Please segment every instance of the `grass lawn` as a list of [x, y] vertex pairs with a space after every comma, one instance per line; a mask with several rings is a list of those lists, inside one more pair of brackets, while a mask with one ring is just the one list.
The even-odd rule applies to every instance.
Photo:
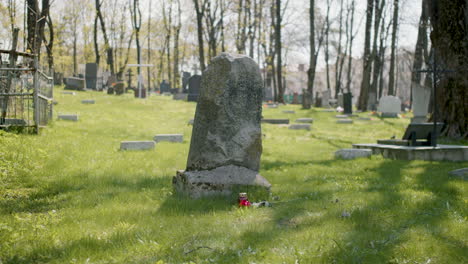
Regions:
[[[146, 100], [136, 100], [129, 94], [120, 97], [94, 92], [77, 92], [77, 96], [63, 95], [57, 87], [55, 113], [78, 113], [79, 122], [55, 121], [38, 136], [0, 132], [0, 263], [290, 263], [468, 263], [468, 199], [467, 182], [449, 177], [448, 171], [468, 166], [463, 163], [386, 160], [379, 156], [349, 161], [334, 159], [336, 149], [351, 147], [351, 143], [370, 143], [393, 136], [401, 137], [409, 119], [375, 119], [371, 121], [355, 120], [354, 125], [336, 125], [335, 113], [321, 112], [317, 109], [301, 110], [299, 106], [282, 106], [277, 109], [264, 109], [264, 118], [288, 118], [313, 117], [312, 131], [295, 131], [276, 125], [263, 125], [263, 153], [260, 173], [272, 183], [273, 207], [240, 209], [228, 199], [187, 200], [173, 195], [171, 180], [177, 170], [185, 168], [192, 128], [186, 122], [194, 116], [195, 104], [173, 100], [169, 97], [153, 96]], [[155, 134], [184, 133], [184, 143], [158, 143], [153, 151], [119, 151], [120, 142], [126, 140], [151, 140]], [[96, 105], [82, 105], [81, 99], [96, 99]], [[286, 109], [296, 110], [296, 114], [283, 114]]]

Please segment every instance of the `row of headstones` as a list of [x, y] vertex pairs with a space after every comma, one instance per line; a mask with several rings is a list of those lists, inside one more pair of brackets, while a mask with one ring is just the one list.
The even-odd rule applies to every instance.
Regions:
[[[58, 120], [75, 121], [75, 122], [79, 120], [79, 116], [76, 114], [60, 114], [59, 112], [58, 116]], [[82, 102], [80, 103], [88, 105], [94, 104], [96, 103], [94, 99], [85, 99], [80, 101]], [[63, 91], [62, 94], [71, 95], [76, 95], [76, 93], [74, 92], [67, 91]]]

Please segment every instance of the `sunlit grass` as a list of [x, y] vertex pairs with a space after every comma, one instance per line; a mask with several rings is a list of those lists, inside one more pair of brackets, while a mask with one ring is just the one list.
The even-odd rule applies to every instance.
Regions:
[[[177, 170], [185, 168], [192, 128], [186, 122], [194, 116], [195, 104], [173, 100], [169, 97], [154, 96], [146, 100], [135, 100], [130, 94], [118, 97], [95, 92], [78, 92], [76, 96], [64, 95], [56, 88], [56, 113], [76, 113], [80, 115], [80, 122], [55, 121], [38, 136], [0, 132], [0, 263], [390, 263], [467, 263], [467, 182], [448, 177], [448, 172], [468, 165], [463, 163], [386, 160], [378, 156], [350, 161], [336, 160], [333, 154], [338, 148], [348, 148], [354, 143], [370, 143], [382, 138], [401, 137], [409, 119], [377, 119], [366, 121], [355, 120], [354, 125], [336, 125], [335, 113], [324, 113], [319, 109], [301, 110], [299, 106], [282, 106], [277, 109], [263, 109], [266, 118], [290, 118], [292, 122], [299, 117], [313, 117], [312, 131], [295, 131], [283, 126], [263, 124], [263, 153], [260, 173], [273, 184], [271, 201], [274, 207], [247, 210], [239, 209], [228, 199], [185, 200], [172, 194], [171, 178]], [[119, 151], [119, 143], [124, 140], [151, 140], [155, 134], [180, 133], [185, 136], [182, 144], [158, 143], [153, 151]], [[96, 105], [81, 105], [81, 99], [96, 99]], [[284, 109], [296, 110], [296, 114], [283, 114]]]

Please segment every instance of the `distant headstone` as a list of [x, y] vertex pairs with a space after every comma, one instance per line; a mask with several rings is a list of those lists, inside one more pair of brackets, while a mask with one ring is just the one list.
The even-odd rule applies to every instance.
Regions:
[[350, 117], [347, 115], [336, 115], [335, 118], [340, 119], [346, 119]]
[[306, 130], [310, 131], [311, 127], [311, 125], [309, 124], [290, 124], [288, 128], [292, 130]]
[[278, 108], [278, 104], [272, 103], [267, 103], [266, 106], [268, 108]]
[[98, 64], [94, 63], [87, 63], [85, 67], [85, 72], [86, 88], [94, 90], [97, 90], [97, 86], [98, 70]]
[[378, 108], [378, 111], [382, 113], [382, 117], [397, 117], [401, 110], [401, 101], [398, 97], [392, 96], [385, 96], [380, 99], [380, 100]]
[[78, 115], [74, 114], [76, 115], [70, 114], [59, 114], [58, 117], [59, 120], [76, 121], [78, 121]]
[[153, 141], [122, 141], [120, 145], [120, 150], [150, 150], [155, 148], [155, 142]]
[[179, 100], [186, 101], [188, 97], [188, 94], [186, 93], [177, 93], [179, 94], [174, 94], [173, 96], [173, 100]]
[[283, 113], [290, 114], [295, 114], [295, 111], [293, 110], [283, 110]]
[[183, 135], [181, 134], [159, 134], [154, 137], [154, 141], [158, 143], [159, 142], [183, 142]]
[[257, 186], [268, 189], [271, 187], [267, 180], [258, 174], [262, 149], [262, 138], [261, 127], [263, 83], [259, 68], [255, 61], [246, 56], [223, 53], [213, 59], [208, 67], [203, 73], [201, 84], [186, 171], [179, 171], [173, 180], [174, 187], [177, 192], [186, 194], [193, 198], [212, 195], [231, 195], [233, 189], [238, 187]]
[[95, 104], [95, 100], [91, 99], [86, 99], [88, 100], [82, 100], [81, 103], [84, 104]]
[[351, 119], [340, 119], [335, 122], [338, 124], [353, 124], [353, 120]]
[[330, 91], [324, 91], [322, 94], [322, 106], [326, 108], [329, 108], [330, 106], [330, 97], [331, 99]]
[[372, 150], [370, 149], [341, 149], [335, 152], [335, 157], [348, 160], [353, 159], [364, 157], [370, 157], [372, 154]]
[[114, 90], [116, 95], [121, 95], [125, 93], [125, 83], [123, 82], [118, 82], [114, 84], [113, 89]]
[[344, 93], [343, 96], [343, 109], [344, 109], [343, 113], [346, 114], [352, 114], [353, 110], [352, 112], [352, 93]]
[[63, 73], [59, 72], [55, 72], [54, 75], [54, 85], [62, 85], [63, 83]]
[[68, 95], [72, 95], [74, 96], [77, 94], [74, 92], [66, 91], [62, 91], [62, 94]]
[[187, 101], [192, 102], [197, 102], [198, 100], [199, 95], [200, 91], [200, 87], [202, 78], [200, 75], [194, 75], [190, 77], [188, 85], [188, 96]]
[[295, 121], [298, 123], [313, 123], [313, 119], [311, 118], [300, 118]]
[[262, 119], [261, 121], [262, 123], [275, 124], [289, 124], [289, 119]]
[[373, 120], [369, 117], [359, 117], [358, 120], [365, 121], [370, 121]]
[[65, 88], [63, 89], [69, 90], [85, 91], [85, 80], [82, 78], [73, 77], [69, 77], [67, 78], [66, 79]]
[[171, 93], [171, 88], [169, 83], [165, 81], [164, 79], [160, 85], [160, 92], [161, 94], [166, 93]]
[[412, 118], [411, 123], [423, 123], [427, 122], [427, 118], [429, 105], [431, 94], [431, 90], [421, 85], [415, 84], [413, 90], [413, 100], [412, 104], [413, 112], [414, 117]]
[[295, 93], [294, 91], [293, 96], [292, 104], [300, 104], [299, 97], [299, 95], [296, 91]]
[[339, 93], [337, 97], [337, 103], [339, 107], [344, 107], [344, 95], [341, 93]]
[[303, 89], [302, 98], [302, 108], [305, 109], [310, 109], [311, 107], [312, 102], [311, 98], [311, 94], [310, 93], [307, 89]]
[[322, 107], [322, 98], [318, 96], [318, 92], [317, 91], [315, 98], [314, 97], [315, 101], [315, 102], [314, 106], [317, 107]]

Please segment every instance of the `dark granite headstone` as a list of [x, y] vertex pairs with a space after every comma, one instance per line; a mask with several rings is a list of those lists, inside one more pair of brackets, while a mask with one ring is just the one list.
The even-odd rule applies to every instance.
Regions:
[[70, 78], [66, 78], [66, 85], [64, 89], [69, 90], [85, 91], [85, 80], [82, 78], [72, 77], [68, 77]]
[[171, 93], [171, 88], [169, 83], [165, 81], [164, 79], [160, 85], [160, 92], [161, 94], [166, 93]]
[[63, 73], [59, 72], [55, 72], [54, 75], [54, 85], [62, 85], [63, 83]]
[[85, 72], [86, 88], [94, 90], [97, 90], [97, 86], [98, 70], [98, 65], [95, 63], [87, 63], [85, 67]]
[[200, 91], [201, 77], [200, 75], [193, 75], [189, 80], [188, 97], [188, 101], [191, 102], [197, 102]]
[[350, 93], [345, 93], [343, 94], [344, 114], [352, 114], [352, 94]]

